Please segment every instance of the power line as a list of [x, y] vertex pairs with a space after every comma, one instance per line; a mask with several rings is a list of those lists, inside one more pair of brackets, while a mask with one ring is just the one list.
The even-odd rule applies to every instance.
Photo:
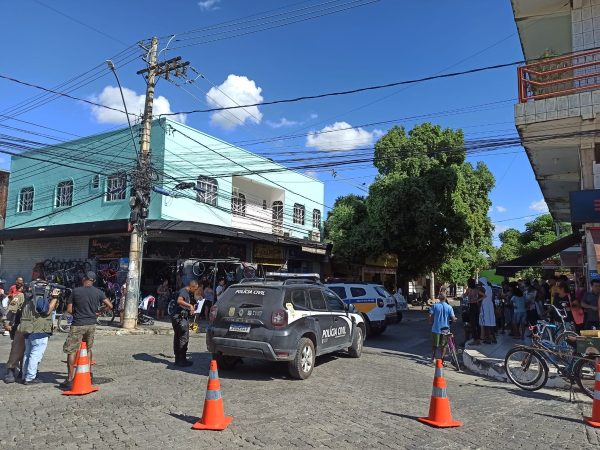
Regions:
[[166, 116], [172, 116], [182, 114], [205, 113], [236, 109], [287, 103], [293, 103], [308, 100], [347, 95], [376, 90], [385, 89], [401, 85], [414, 84], [438, 79], [451, 78], [476, 73], [504, 68], [521, 64], [525, 61], [520, 60], [514, 62], [499, 64], [471, 69], [463, 71], [431, 76], [408, 80], [393, 82], [385, 84], [368, 86], [349, 90], [332, 92], [271, 101], [248, 104], [214, 108], [204, 109], [200, 109], [161, 114], [159, 117]]

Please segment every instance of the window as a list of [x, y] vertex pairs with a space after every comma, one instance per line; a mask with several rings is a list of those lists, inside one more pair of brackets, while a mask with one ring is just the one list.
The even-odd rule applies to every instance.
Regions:
[[293, 223], [303, 225], [305, 224], [305, 206], [297, 203], [294, 204], [293, 215]]
[[55, 208], [63, 207], [67, 207], [72, 206], [73, 202], [73, 180], [67, 180], [59, 182], [56, 188], [55, 203]]
[[98, 189], [100, 185], [100, 176], [97, 174], [93, 176], [92, 181], [92, 188], [94, 189]]
[[207, 204], [211, 206], [217, 206], [218, 187], [218, 183], [216, 179], [208, 177], [203, 176], [199, 176], [196, 185], [197, 195], [196, 199], [198, 202]]
[[310, 290], [310, 298], [313, 311], [314, 310], [322, 311], [326, 311], [327, 307], [322, 293], [321, 290], [312, 289], [314, 290]]
[[111, 201], [124, 200], [126, 196], [127, 174], [122, 172], [123, 173], [117, 173], [107, 176], [106, 193], [106, 201]]
[[322, 228], [321, 227], [321, 211], [318, 209], [314, 209], [313, 211], [312, 224], [313, 228], [318, 229]]
[[305, 290], [293, 289], [295, 290], [290, 290], [286, 291], [285, 299], [285, 303], [292, 303], [295, 308], [301, 310], [309, 310], [309, 305], [307, 299]]
[[393, 296], [383, 287], [381, 286], [375, 286], [375, 291], [380, 295], [385, 298]]
[[341, 299], [345, 299], [347, 298], [346, 291], [344, 287], [330, 287], [329, 289], [337, 294]]
[[272, 214], [273, 234], [281, 234], [283, 231], [283, 202], [279, 201], [275, 201], [272, 205]]
[[232, 195], [231, 206], [232, 214], [240, 216], [246, 216], [246, 198], [244, 194], [239, 192], [235, 187]]
[[362, 288], [352, 287], [350, 288], [351, 296], [352, 297], [361, 297], [366, 295], [366, 290]]
[[346, 310], [345, 305], [334, 293], [329, 291], [325, 291], [325, 295], [329, 311], [336, 312], [343, 312]]
[[32, 211], [33, 209], [34, 191], [34, 187], [26, 187], [22, 188], [19, 194], [18, 205], [18, 212], [25, 212]]

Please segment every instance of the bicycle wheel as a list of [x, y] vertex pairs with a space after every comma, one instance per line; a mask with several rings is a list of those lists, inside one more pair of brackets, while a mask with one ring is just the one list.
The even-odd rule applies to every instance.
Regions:
[[559, 350], [563, 351], [567, 351], [567, 349], [570, 354], [574, 351], [573, 347], [569, 345], [568, 340], [569, 337], [575, 337], [580, 336], [576, 332], [572, 331], [564, 331], [558, 335], [555, 339], [555, 344]]
[[57, 326], [60, 332], [66, 333], [69, 332], [72, 321], [72, 316], [68, 313], [64, 312], [64, 313], [60, 315]]
[[196, 276], [200, 276], [204, 273], [205, 269], [205, 268], [204, 264], [200, 261], [195, 261], [192, 267], [193, 274]]
[[167, 314], [171, 317], [173, 313], [176, 305], [176, 299], [172, 299], [169, 303], [167, 307]]
[[582, 391], [590, 398], [594, 398], [595, 374], [595, 356], [587, 356], [579, 360], [575, 365], [573, 371], [575, 380]]
[[452, 336], [449, 340], [448, 345], [448, 349], [449, 349], [453, 365], [455, 366], [457, 371], [460, 372], [460, 365], [457, 353], [456, 345], [453, 337]]
[[548, 377], [548, 367], [540, 356], [535, 352], [526, 348], [516, 347], [508, 352], [505, 359], [505, 370], [508, 377], [513, 384], [525, 390], [532, 391], [540, 389], [547, 383]]

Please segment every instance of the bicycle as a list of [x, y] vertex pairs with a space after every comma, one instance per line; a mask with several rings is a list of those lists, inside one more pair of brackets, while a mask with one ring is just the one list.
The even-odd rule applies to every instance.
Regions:
[[541, 339], [557, 344], [562, 344], [560, 343], [568, 339], [568, 337], [575, 337], [579, 335], [574, 330], [571, 322], [565, 322], [567, 315], [565, 308], [567, 304], [564, 302], [561, 303], [562, 308], [560, 309], [553, 305], [548, 305], [553, 316], [558, 324], [546, 320], [538, 321], [538, 328]]
[[505, 358], [505, 370], [508, 377], [511, 382], [522, 389], [530, 391], [535, 391], [544, 387], [548, 381], [549, 369], [549, 363], [555, 368], [560, 376], [570, 382], [571, 388], [576, 383], [587, 396], [593, 398], [594, 394], [595, 372], [595, 360], [599, 355], [579, 355], [571, 345], [572, 339], [565, 339], [559, 345], [542, 339], [537, 327], [532, 325], [532, 347], [517, 345], [508, 352]]
[[442, 335], [446, 336], [447, 341], [446, 345], [451, 357], [452, 362], [458, 372], [460, 372], [460, 365], [458, 357], [457, 348], [456, 343], [454, 339], [454, 336], [449, 327], [445, 327], [440, 330]]

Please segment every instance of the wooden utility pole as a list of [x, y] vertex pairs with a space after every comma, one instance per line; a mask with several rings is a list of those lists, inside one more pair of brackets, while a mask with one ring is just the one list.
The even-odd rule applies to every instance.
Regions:
[[151, 134], [153, 114], [153, 101], [157, 76], [168, 79], [172, 71], [174, 76], [179, 76], [185, 74], [186, 67], [189, 63], [180, 63], [181, 57], [174, 58], [157, 64], [158, 38], [153, 37], [147, 59], [148, 67], [137, 72], [137, 74], [146, 74], [147, 85], [138, 159], [138, 166], [132, 177], [132, 195], [130, 200], [131, 212], [130, 219], [131, 235], [127, 281], [127, 293], [125, 301], [125, 306], [123, 328], [132, 329], [136, 327], [138, 307], [140, 298], [140, 283], [142, 267], [143, 248], [145, 233], [145, 220], [148, 216], [151, 187]]

